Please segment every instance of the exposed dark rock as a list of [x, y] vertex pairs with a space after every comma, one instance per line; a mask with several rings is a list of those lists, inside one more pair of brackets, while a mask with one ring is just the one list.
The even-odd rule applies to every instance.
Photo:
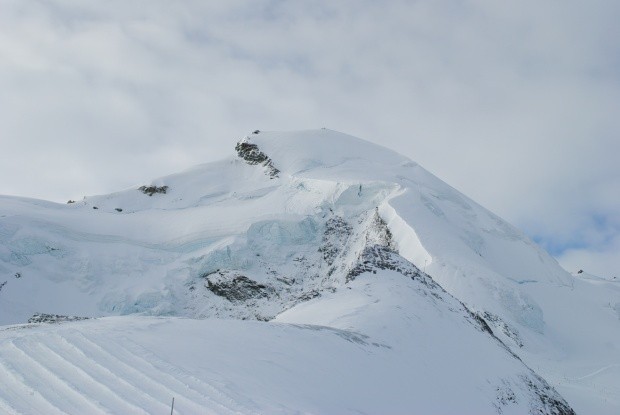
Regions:
[[116, 208], [114, 209], [118, 212], [122, 212], [124, 210], [120, 208]]
[[6, 285], [8, 281], [3, 281], [5, 282], [0, 283], [0, 291], [2, 291], [2, 288]]
[[429, 277], [422, 278], [422, 273], [416, 266], [406, 260], [386, 246], [373, 245], [365, 247], [359, 258], [357, 265], [350, 269], [346, 277], [346, 282], [351, 281], [364, 272], [371, 272], [376, 273], [376, 270], [391, 270], [413, 279], [421, 278], [421, 282], [427, 285], [435, 285]]
[[259, 134], [260, 132], [260, 130], [255, 130], [251, 133], [254, 134]]
[[386, 223], [379, 215], [376, 208], [365, 236], [366, 247], [362, 251], [355, 265], [347, 273], [346, 278], [346, 282], [351, 281], [363, 273], [370, 272], [376, 274], [377, 270], [391, 270], [413, 279], [418, 279], [424, 284], [430, 287], [438, 287], [436, 283], [428, 276], [420, 271], [416, 266], [399, 255], [396, 251], [391, 232]]
[[378, 212], [378, 208], [375, 208], [375, 210], [372, 221], [370, 225], [370, 231], [367, 235], [367, 242], [371, 239], [377, 244], [384, 246], [388, 248], [393, 251], [397, 251], [396, 250], [393, 240], [393, 236], [387, 224], [381, 217]]
[[299, 297], [299, 301], [304, 302], [302, 301], [307, 301], [317, 297], [321, 296], [320, 292], [317, 290], [314, 290], [307, 292], [302, 295]]
[[468, 308], [467, 311], [469, 311], [470, 316], [472, 317], [479, 326], [481, 330], [486, 332], [491, 335], [495, 337], [495, 336], [492, 330], [486, 321], [479, 315], [470, 311]]
[[68, 199], [67, 204], [72, 204], [76, 202], [73, 200], [69, 200]]
[[273, 164], [272, 161], [266, 154], [261, 151], [256, 144], [249, 143], [244, 141], [240, 141], [235, 148], [239, 157], [245, 160], [248, 164], [255, 165], [261, 165], [265, 166], [268, 170], [268, 175], [272, 178], [277, 178], [280, 172]]
[[495, 406], [498, 414], [503, 414], [503, 407], [513, 404], [517, 404], [517, 398], [509, 383], [509, 382], [504, 381], [502, 385], [496, 388], [496, 402]]
[[89, 319], [89, 317], [68, 316], [62, 315], [51, 314], [39, 313], [35, 313], [28, 321], [28, 323], [56, 323]]
[[562, 397], [543, 379], [536, 375], [538, 382], [536, 383], [532, 381], [529, 377], [524, 377], [523, 379], [526, 384], [539, 400], [540, 407], [532, 408], [531, 413], [536, 415], [540, 414], [561, 415], [576, 415], [574, 411]]
[[93, 209], [97, 210], [99, 208], [97, 206], [93, 206]]
[[339, 216], [332, 217], [326, 223], [325, 229], [322, 240], [322, 244], [319, 248], [319, 252], [323, 254], [323, 258], [330, 267], [346, 246], [346, 242], [352, 233], [352, 226]]
[[237, 275], [231, 280], [226, 280], [212, 281], [207, 278], [207, 288], [215, 294], [225, 298], [231, 302], [244, 301], [252, 299], [268, 297], [269, 293], [274, 290], [266, 286], [250, 279], [242, 275]]
[[260, 164], [264, 164], [270, 161], [269, 157], [259, 149], [257, 145], [252, 143], [244, 142], [238, 142], [235, 148], [237, 152], [239, 157], [243, 158], [247, 163], [255, 165]]
[[523, 347], [523, 343], [520, 337], [518, 330], [504, 322], [500, 317], [494, 314], [485, 311], [479, 317], [483, 319], [494, 327], [498, 329], [514, 342], [518, 347]]
[[146, 194], [150, 197], [157, 193], [158, 194], [166, 194], [169, 187], [165, 185], [163, 186], [155, 186], [151, 185], [153, 186], [142, 186], [138, 188], [138, 190], [145, 194]]

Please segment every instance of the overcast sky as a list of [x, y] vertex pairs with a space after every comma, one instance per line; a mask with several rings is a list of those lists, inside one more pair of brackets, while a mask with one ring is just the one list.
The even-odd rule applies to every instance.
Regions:
[[18, 0], [0, 0], [0, 193], [60, 201], [114, 191], [232, 154], [234, 143], [252, 129], [283, 130], [327, 127], [382, 144], [405, 154], [453, 186], [517, 226], [550, 251], [569, 271], [581, 268], [596, 274], [620, 277], [620, 22], [620, 0], [520, 0], [318, 1]]

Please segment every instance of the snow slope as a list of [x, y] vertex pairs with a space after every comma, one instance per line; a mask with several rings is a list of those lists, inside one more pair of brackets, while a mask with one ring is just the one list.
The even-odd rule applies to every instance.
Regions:
[[[4, 331], [0, 359], [29, 338], [54, 338], [70, 326], [99, 346], [118, 344], [138, 326], [145, 333], [169, 327], [174, 339], [187, 338], [181, 342], [149, 343], [146, 334], [132, 341], [160, 358], [192, 344], [212, 348], [199, 334], [201, 325], [229, 344], [249, 330], [256, 334], [257, 352], [214, 345], [211, 352], [233, 365], [225, 381], [238, 388], [237, 403], [253, 392], [248, 384], [258, 378], [235, 372], [233, 362], [260, 359], [264, 350], [279, 350], [286, 355], [279, 368], [288, 376], [264, 375], [274, 382], [273, 390], [256, 392], [266, 400], [242, 409], [343, 413], [355, 410], [377, 413], [387, 408], [397, 413], [435, 409], [451, 414], [453, 402], [475, 413], [553, 411], [540, 396], [553, 396], [558, 409], [563, 402], [547, 384], [512, 355], [508, 348], [558, 389], [578, 413], [619, 413], [620, 299], [617, 284], [574, 278], [520, 232], [400, 154], [330, 129], [289, 133], [253, 133], [237, 145], [237, 156], [146, 183], [152, 190], [133, 188], [64, 205], [13, 197], [0, 197], [0, 324], [24, 323], [35, 313], [87, 316], [127, 315], [124, 319], [105, 319]], [[318, 350], [334, 359], [313, 366], [335, 382], [310, 398], [297, 397], [285, 403], [277, 388], [292, 383], [304, 366], [300, 334], [315, 336]], [[0, 401], [12, 408], [33, 386], [16, 367], [2, 367], [17, 384], [15, 392]], [[139, 319], [135, 315], [268, 320], [282, 323]], [[181, 376], [194, 367], [183, 356], [162, 359]], [[366, 340], [331, 345], [340, 329]], [[204, 382], [215, 360], [205, 360], [192, 376]], [[389, 394], [414, 388], [422, 393], [414, 400]], [[369, 390], [383, 394], [374, 408], [367, 398]], [[114, 365], [95, 358], [108, 371], [119, 375]], [[358, 358], [341, 358], [350, 354], [369, 346]], [[298, 327], [299, 323], [330, 328], [318, 330]], [[481, 318], [493, 330], [493, 336], [481, 329]], [[358, 382], [354, 393], [344, 387], [347, 382]], [[299, 352], [286, 354], [282, 348], [288, 345]], [[108, 405], [84, 391], [89, 400]], [[445, 396], [460, 397], [450, 403]]]
[[171, 318], [113, 317], [69, 323], [10, 326], [0, 332], [0, 408], [9, 413], [91, 413], [165, 413], [174, 396], [176, 414], [274, 413], [385, 414], [440, 413], [482, 414], [571, 413], [557, 393], [486, 332], [461, 304], [420, 274], [414, 280], [393, 270], [362, 273], [343, 290], [304, 303], [287, 311], [272, 322], [213, 319], [200, 320]]

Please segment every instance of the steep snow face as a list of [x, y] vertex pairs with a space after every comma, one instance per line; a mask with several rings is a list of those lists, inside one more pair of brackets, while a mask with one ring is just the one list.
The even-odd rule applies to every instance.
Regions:
[[[276, 166], [281, 165], [284, 172], [295, 178], [355, 183], [359, 182], [362, 188], [367, 181], [379, 181], [397, 186], [378, 206], [378, 211], [391, 230], [400, 254], [427, 272], [448, 291], [484, 318], [498, 336], [528, 363], [539, 368], [584, 412], [613, 413], [620, 411], [620, 402], [613, 397], [620, 396], [620, 374], [617, 370], [620, 350], [620, 326], [616, 310], [620, 297], [617, 283], [574, 278], [543, 250], [512, 226], [435, 177], [417, 164], [372, 144], [327, 130], [299, 134], [265, 133], [250, 136], [248, 140], [263, 148]], [[311, 162], [312, 158], [329, 160], [325, 162]]]
[[[297, 315], [292, 312], [316, 303], [335, 311], [328, 323], [340, 328], [339, 315], [330, 297], [351, 299], [344, 294], [377, 263], [394, 272], [423, 269], [442, 287], [484, 319], [498, 337], [533, 368], [541, 371], [579, 408], [603, 414], [620, 408], [620, 404], [604, 398], [620, 384], [613, 369], [596, 371], [614, 365], [620, 345], [617, 313], [610, 311], [618, 301], [617, 292], [571, 277], [546, 253], [511, 226], [444, 183], [412, 161], [392, 151], [344, 134], [323, 130], [286, 133], [261, 132], [247, 136], [236, 147], [237, 156], [112, 194], [92, 197], [67, 205], [9, 197], [0, 198], [0, 276], [0, 324], [25, 322], [35, 313], [87, 316], [142, 314], [270, 320], [288, 315], [302, 323], [329, 324], [313, 319], [317, 309], [311, 307]], [[602, 382], [595, 385], [579, 377], [590, 374]], [[591, 335], [587, 338], [575, 334], [586, 328]], [[447, 323], [440, 318], [431, 324], [442, 326]], [[444, 302], [436, 307], [458, 309]], [[430, 290], [424, 298], [435, 301]], [[370, 327], [353, 325], [364, 332]]]

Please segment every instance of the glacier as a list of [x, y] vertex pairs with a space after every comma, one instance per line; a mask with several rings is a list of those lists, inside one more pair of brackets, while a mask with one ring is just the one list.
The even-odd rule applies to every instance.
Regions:
[[[346, 134], [324, 129], [296, 132], [257, 132], [242, 138], [231, 157], [107, 195], [91, 196], [66, 205], [18, 197], [0, 197], [0, 375], [0, 410], [9, 413], [151, 413], [163, 410], [176, 395], [175, 413], [454, 413], [611, 414], [620, 412], [620, 284], [571, 274], [517, 229], [432, 175], [417, 163], [393, 151]], [[27, 322], [36, 313], [91, 318], [79, 321]]]

